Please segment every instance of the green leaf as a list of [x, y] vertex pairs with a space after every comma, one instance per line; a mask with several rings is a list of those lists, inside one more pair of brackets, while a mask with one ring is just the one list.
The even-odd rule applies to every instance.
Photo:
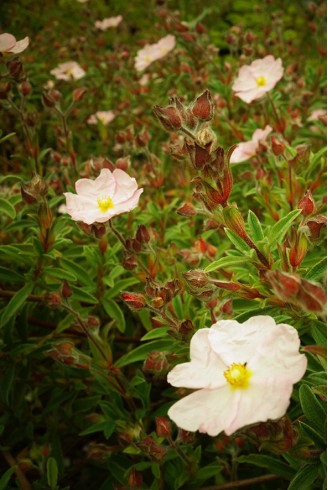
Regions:
[[23, 180], [22, 177], [21, 177], [17, 175], [5, 175], [0, 177], [0, 184], [2, 184], [6, 181], [10, 180], [18, 182], [19, 180], [19, 182]]
[[313, 482], [317, 479], [318, 475], [319, 467], [318, 465], [309, 464], [302, 467], [301, 468], [291, 482], [287, 490], [308, 490], [312, 488], [311, 486]]
[[0, 480], [0, 490], [5, 490], [9, 487], [7, 486], [11, 476], [15, 471], [16, 469], [15, 465], [14, 467], [9, 468], [2, 476]]
[[74, 276], [78, 278], [81, 283], [85, 285], [89, 285], [90, 281], [90, 276], [84, 268], [74, 262], [71, 261], [67, 259], [61, 258], [60, 261], [62, 266], [64, 270], [66, 269], [71, 272]]
[[325, 448], [326, 445], [326, 441], [322, 430], [320, 433], [314, 429], [307, 424], [301, 421], [300, 422], [300, 427], [303, 434], [310, 438], [315, 444], [319, 447]]
[[12, 219], [14, 219], [16, 216], [16, 211], [13, 205], [7, 200], [0, 198], [0, 213], [3, 213], [10, 217]]
[[326, 273], [327, 267], [327, 260], [328, 259], [324, 258], [323, 259], [311, 268], [305, 275], [305, 279], [310, 280], [314, 280], [320, 277], [324, 274]]
[[154, 351], [171, 351], [176, 349], [176, 345], [172, 341], [171, 339], [162, 339], [160, 340], [155, 340], [150, 342], [145, 345], [140, 346], [135, 349], [124, 355], [117, 361], [116, 366], [120, 368], [132, 363], [144, 360], [149, 352]]
[[56, 278], [61, 280], [65, 280], [69, 281], [76, 282], [77, 278], [75, 274], [59, 268], [53, 268], [49, 267], [45, 269], [45, 270], [48, 275]]
[[308, 385], [304, 384], [300, 387], [299, 393], [301, 405], [304, 413], [308, 420], [311, 426], [312, 426], [320, 432], [323, 430], [323, 425], [326, 418], [326, 414], [324, 409], [317, 398]]
[[50, 486], [51, 490], [56, 490], [57, 486], [58, 476], [58, 469], [56, 460], [52, 457], [49, 457], [47, 461], [47, 477], [48, 485]]
[[313, 322], [311, 326], [311, 334], [315, 341], [319, 346], [326, 347], [327, 343], [327, 337], [326, 339], [327, 329], [326, 324], [322, 322], [317, 320], [313, 320]]
[[112, 420], [107, 420], [105, 421], [99, 422], [90, 426], [79, 434], [81, 436], [92, 434], [98, 432], [103, 432], [107, 440], [111, 436], [115, 429], [115, 422]]
[[70, 285], [70, 287], [74, 295], [74, 299], [90, 304], [96, 304], [98, 303], [98, 299], [83, 288], [74, 286], [75, 285]]
[[168, 335], [167, 330], [168, 332], [168, 327], [158, 327], [148, 332], [139, 340], [144, 341], [152, 340], [164, 337], [167, 337]]
[[231, 241], [239, 251], [244, 252], [248, 252], [250, 251], [250, 247], [235, 233], [227, 228], [225, 228], [225, 232], [230, 241]]
[[204, 270], [207, 274], [207, 272], [211, 272], [217, 269], [222, 268], [227, 268], [232, 266], [232, 267], [237, 265], [246, 264], [247, 263], [247, 259], [251, 259], [249, 257], [245, 256], [228, 256], [217, 260], [208, 265]]
[[297, 209], [292, 211], [273, 226], [270, 231], [269, 236], [269, 240], [270, 244], [271, 244], [282, 241], [285, 235], [292, 225], [297, 216], [301, 213], [301, 209]]
[[13, 132], [11, 133], [10, 133], [6, 135], [0, 139], [0, 144], [4, 142], [9, 139], [17, 133]]
[[120, 332], [124, 333], [126, 327], [124, 314], [119, 306], [114, 300], [105, 298], [107, 299], [103, 299], [101, 303], [109, 317], [115, 320], [116, 320], [116, 325], [120, 331]]
[[27, 284], [14, 295], [4, 309], [2, 315], [0, 324], [3, 326], [17, 313], [28, 297], [31, 293], [33, 289], [33, 284]]
[[264, 236], [261, 224], [259, 220], [253, 211], [249, 210], [248, 217], [248, 224], [252, 237], [255, 242], [261, 241], [264, 237]]
[[277, 458], [271, 456], [254, 454], [249, 454], [251, 455], [237, 457], [235, 460], [240, 463], [246, 463], [268, 469], [271, 472], [284, 478], [290, 479], [294, 476], [295, 472], [289, 465]]

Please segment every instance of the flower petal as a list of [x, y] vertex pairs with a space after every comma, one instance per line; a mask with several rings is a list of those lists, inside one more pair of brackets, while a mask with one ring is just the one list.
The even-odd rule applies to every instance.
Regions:
[[118, 204], [124, 202], [131, 198], [134, 194], [138, 187], [137, 183], [135, 179], [130, 177], [127, 173], [120, 169], [115, 169], [113, 172], [113, 176], [116, 182], [116, 190], [113, 196], [113, 203]]
[[26, 49], [28, 47], [29, 43], [29, 37], [25, 37], [25, 38], [17, 42], [16, 42], [15, 46], [11, 48], [8, 52], [16, 54], [20, 53]]
[[0, 52], [7, 52], [16, 45], [16, 38], [11, 34], [7, 33], [4, 33], [0, 35]]

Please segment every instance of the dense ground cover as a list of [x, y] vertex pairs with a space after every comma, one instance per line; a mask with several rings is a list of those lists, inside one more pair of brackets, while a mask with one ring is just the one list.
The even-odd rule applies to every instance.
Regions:
[[326, 488], [326, 435], [325, 214], [326, 98], [325, 3], [320, 1], [161, 1], [49, 0], [42, 2], [23, 0], [0, 4], [0, 159], [2, 172], [0, 178], [0, 323], [1, 327], [0, 364], [0, 489], [98, 489], [204, 489], [247, 488], [303, 490]]

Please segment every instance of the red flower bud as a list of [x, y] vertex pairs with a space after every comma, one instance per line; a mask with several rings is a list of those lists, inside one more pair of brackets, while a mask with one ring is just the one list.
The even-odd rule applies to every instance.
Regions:
[[73, 100], [76, 102], [78, 102], [82, 100], [87, 92], [87, 89], [84, 87], [79, 87], [73, 91]]
[[196, 212], [193, 205], [190, 203], [185, 203], [184, 205], [179, 208], [176, 212], [177, 212], [177, 214], [184, 216], [191, 216], [195, 215]]
[[69, 283], [65, 280], [64, 280], [61, 291], [61, 293], [64, 298], [68, 298], [69, 297], [72, 295], [72, 291], [69, 285]]
[[203, 121], [210, 121], [213, 117], [214, 107], [212, 99], [209, 90], [205, 90], [196, 100], [193, 105], [191, 110], [194, 116], [199, 119]]
[[162, 461], [166, 455], [167, 449], [163, 446], [157, 443], [151, 436], [147, 436], [138, 443], [136, 445], [146, 454], [156, 461]]
[[23, 96], [26, 96], [31, 94], [32, 92], [32, 88], [31, 84], [27, 81], [23, 81], [20, 87], [20, 91]]
[[45, 300], [46, 304], [51, 308], [55, 308], [61, 305], [62, 301], [62, 300], [58, 293], [52, 292], [47, 294], [46, 293]]
[[206, 286], [209, 282], [209, 279], [206, 273], [202, 270], [191, 270], [183, 273], [183, 276], [188, 284], [193, 287], [198, 288], [202, 288]]
[[305, 195], [299, 202], [298, 204], [298, 208], [302, 210], [301, 214], [307, 216], [313, 213], [314, 211], [315, 206], [314, 201], [312, 197], [311, 191], [308, 190]]
[[292, 267], [297, 267], [300, 265], [304, 258], [307, 252], [307, 241], [306, 237], [302, 234], [297, 236], [295, 241], [292, 243], [289, 255], [289, 261]]
[[169, 421], [166, 417], [161, 416], [157, 416], [155, 419], [156, 425], [156, 433], [158, 437], [166, 437], [170, 435], [171, 433], [171, 425]]
[[230, 206], [223, 209], [223, 215], [227, 228], [228, 228], [234, 232], [239, 236], [244, 239], [248, 237], [245, 227], [244, 221], [242, 216], [238, 209]]
[[130, 309], [135, 310], [140, 310], [144, 308], [146, 304], [146, 299], [144, 295], [140, 293], [139, 293], [122, 292], [120, 295], [124, 302], [128, 305]]
[[147, 243], [150, 241], [150, 236], [148, 231], [145, 225], [139, 225], [136, 235], [136, 239], [142, 244]]
[[285, 149], [285, 145], [274, 137], [273, 135], [271, 138], [271, 140], [272, 150], [274, 154], [275, 155], [277, 156], [283, 153]]
[[326, 217], [322, 215], [318, 215], [318, 216], [312, 218], [307, 221], [307, 225], [310, 231], [310, 233], [311, 239], [315, 240], [320, 238], [321, 229], [327, 224], [327, 219]]
[[165, 107], [155, 106], [153, 109], [154, 114], [161, 123], [164, 128], [169, 131], [176, 131], [182, 128], [182, 122], [180, 114], [177, 108], [173, 106], [169, 106]]

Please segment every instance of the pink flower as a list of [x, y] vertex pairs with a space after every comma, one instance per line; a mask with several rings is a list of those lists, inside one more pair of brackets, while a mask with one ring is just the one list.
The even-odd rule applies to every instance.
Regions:
[[8, 33], [5, 33], [0, 35], [0, 53], [17, 54], [18, 54], [25, 50], [29, 44], [29, 38], [27, 37], [19, 41], [16, 41], [16, 38], [12, 35]]
[[244, 66], [239, 70], [237, 79], [235, 81], [232, 88], [236, 93], [236, 95], [244, 101], [248, 103], [263, 96], [265, 93], [270, 91], [283, 76], [282, 60], [279, 57], [276, 61], [273, 56], [269, 55], [262, 59], [256, 60], [249, 65]]
[[94, 26], [101, 30], [104, 31], [110, 28], [118, 26], [121, 21], [122, 21], [123, 17], [121, 15], [114, 17], [106, 18], [101, 21], [96, 21]]
[[175, 47], [176, 41], [175, 36], [171, 35], [167, 35], [156, 43], [151, 45], [147, 44], [143, 49], [139, 50], [135, 59], [135, 67], [137, 71], [142, 71], [155, 61], [164, 57]]
[[264, 142], [267, 137], [272, 130], [271, 126], [267, 125], [264, 130], [258, 129], [254, 132], [251, 140], [249, 141], [240, 143], [235, 150], [234, 150], [230, 159], [230, 163], [237, 163], [245, 161], [254, 156], [255, 156], [258, 149], [260, 145], [260, 143]]
[[77, 62], [73, 61], [63, 63], [59, 64], [56, 68], [50, 71], [50, 72], [56, 79], [61, 80], [69, 81], [73, 79], [77, 80], [85, 76], [86, 73]]
[[322, 109], [316, 109], [312, 111], [310, 116], [308, 117], [307, 121], [316, 121], [321, 119], [322, 118], [326, 117], [327, 113], [326, 110]]
[[114, 216], [120, 214], [127, 212], [133, 209], [138, 205], [138, 201], [143, 189], [139, 189], [135, 179], [130, 177], [127, 173], [120, 169], [116, 169], [112, 172], [108, 169], [102, 169], [99, 176], [94, 180], [84, 178], [77, 181], [75, 185], [77, 194], [69, 193], [64, 193], [66, 200], [66, 212], [71, 215], [72, 219], [76, 221], [81, 221], [89, 225], [96, 222], [101, 223], [106, 222]]
[[103, 125], [108, 125], [115, 117], [115, 115], [113, 111], [99, 111], [89, 117], [87, 122], [89, 123], [87, 124], [97, 124], [99, 120]]
[[298, 382], [306, 372], [307, 361], [305, 356], [299, 353], [300, 342], [297, 331], [291, 326], [286, 324], [278, 324], [269, 316], [255, 316], [241, 324], [234, 320], [221, 320], [211, 327], [198, 330], [191, 340], [190, 351], [191, 361], [175, 366], [168, 376], [168, 382], [174, 386], [197, 389], [194, 393], [190, 394], [173, 405], [168, 412], [169, 417], [181, 428], [188, 431], [200, 431], [216, 437], [222, 430], [228, 435], [247, 425], [282, 417], [288, 408], [294, 383]]

